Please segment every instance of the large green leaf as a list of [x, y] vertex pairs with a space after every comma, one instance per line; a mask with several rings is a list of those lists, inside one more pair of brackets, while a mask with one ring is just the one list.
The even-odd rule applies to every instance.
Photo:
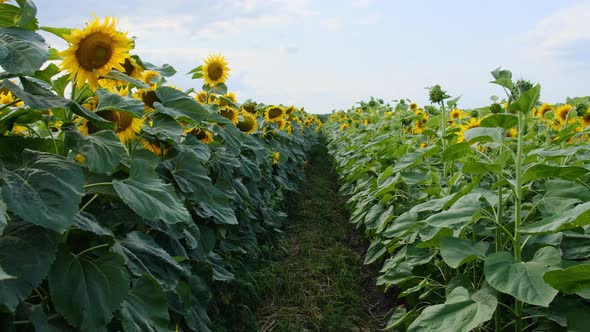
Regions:
[[498, 252], [491, 254], [486, 258], [484, 269], [485, 277], [490, 286], [503, 293], [509, 294], [517, 299], [530, 304], [548, 307], [551, 302], [557, 294], [557, 290], [551, 287], [544, 281], [543, 276], [548, 271], [559, 268], [561, 264], [561, 253], [556, 249], [552, 247], [543, 247], [537, 251], [533, 259], [527, 262], [514, 262], [512, 255], [507, 252]]
[[584, 177], [588, 171], [587, 169], [582, 167], [576, 166], [551, 166], [543, 164], [536, 164], [526, 169], [523, 175], [522, 179], [523, 183], [524, 183], [544, 178], [559, 178], [567, 180], [578, 180]]
[[136, 231], [128, 234], [125, 239], [119, 241], [113, 248], [114, 251], [124, 257], [126, 265], [135, 276], [149, 275], [153, 277], [166, 289], [171, 290], [175, 288], [180, 277], [184, 274], [186, 274], [178, 263], [148, 235]]
[[161, 87], [156, 90], [156, 94], [162, 105], [155, 104], [155, 108], [162, 113], [170, 116], [176, 120], [183, 121], [201, 122], [209, 117], [209, 112], [193, 98], [192, 98], [185, 93], [170, 87]]
[[521, 112], [529, 115], [531, 111], [535, 106], [540, 96], [541, 85], [537, 84], [532, 88], [522, 93], [517, 101], [509, 105], [509, 109]]
[[493, 114], [483, 119], [480, 124], [481, 127], [500, 127], [506, 130], [508, 130], [518, 125], [518, 119], [516, 115], [510, 114]]
[[405, 154], [403, 157], [398, 160], [393, 169], [393, 172], [398, 172], [404, 170], [408, 168], [416, 165], [420, 163], [423, 157], [435, 154], [441, 149], [438, 146], [434, 145], [429, 147]]
[[150, 332], [167, 331], [169, 321], [167, 296], [156, 280], [149, 276], [145, 276], [138, 279], [128, 295], [126, 300], [122, 303], [121, 308], [116, 315], [122, 321], [123, 329], [127, 332]]
[[10, 211], [32, 223], [61, 232], [72, 224], [80, 203], [83, 192], [82, 188], [84, 181], [83, 175], [80, 167], [74, 163], [60, 156], [26, 149], [22, 153], [24, 166], [22, 168], [11, 171], [4, 169], [2, 176], [4, 183], [2, 191], [3, 199]]
[[9, 223], [0, 239], [0, 265], [8, 275], [16, 278], [6, 278], [0, 280], [0, 306], [4, 306], [13, 312], [18, 304], [29, 296], [33, 288], [38, 286], [47, 274], [54, 259], [57, 246], [57, 234], [53, 231], [24, 222], [19, 221]]
[[33, 1], [29, 0], [16, 0], [20, 8], [20, 14], [15, 18], [15, 22], [17, 26], [29, 29], [30, 30], [37, 30], [38, 26], [37, 25], [37, 18], [36, 20], [37, 9]]
[[478, 218], [479, 214], [478, 212], [481, 204], [480, 202], [481, 194], [477, 193], [470, 193], [458, 199], [448, 210], [432, 215], [424, 221], [428, 224], [437, 227], [447, 227], [456, 231], [461, 229], [474, 220]]
[[587, 225], [590, 225], [590, 202], [580, 204], [571, 209], [558, 213], [550, 217], [546, 217], [542, 221], [531, 224], [521, 228], [521, 233], [534, 234], [542, 234], [553, 233], [568, 229], [570, 229]]
[[450, 146], [444, 150], [443, 155], [443, 161], [447, 162], [452, 161], [471, 155], [473, 151], [469, 143], [465, 142], [460, 142], [462, 143], [457, 143]]
[[57, 311], [65, 317], [68, 322], [84, 331], [106, 331], [106, 326], [111, 320], [115, 311], [127, 296], [130, 280], [122, 257], [114, 253], [105, 253], [96, 259], [83, 256], [77, 256], [65, 248], [60, 248], [48, 278], [51, 297]]
[[463, 174], [483, 174], [487, 173], [500, 174], [502, 173], [502, 166], [498, 164], [492, 164], [484, 162], [474, 161], [469, 161], [464, 164], [462, 170]]
[[468, 130], [464, 133], [465, 141], [470, 142], [480, 142], [493, 141], [501, 144], [504, 139], [505, 135], [504, 129], [500, 128], [494, 128], [476, 127]]
[[144, 104], [141, 100], [128, 96], [121, 96], [117, 94], [112, 93], [105, 89], [99, 89], [96, 91], [99, 102], [97, 106], [95, 112], [107, 110], [114, 111], [124, 112], [128, 114], [133, 117], [142, 117], [144, 112]]
[[435, 305], [426, 307], [414, 322], [408, 327], [408, 332], [419, 331], [426, 331], [439, 332], [443, 331], [466, 332], [474, 329], [492, 318], [497, 305], [497, 300], [493, 295], [481, 290], [469, 295], [468, 290], [462, 287], [458, 287], [451, 291], [444, 304]]
[[443, 259], [449, 266], [455, 269], [461, 265], [477, 259], [485, 260], [487, 250], [489, 246], [489, 242], [481, 242], [475, 243], [471, 241], [453, 237], [444, 237], [440, 239], [440, 252]]
[[163, 182], [158, 176], [155, 171], [158, 161], [157, 157], [148, 151], [138, 151], [133, 156], [129, 178], [122, 180], [113, 180], [113, 187], [121, 199], [135, 212], [142, 217], [149, 220], [156, 221], [160, 220], [166, 223], [175, 224], [173, 223], [189, 222], [191, 218], [188, 212], [174, 191], [172, 186]]
[[402, 306], [398, 306], [388, 321], [384, 329], [385, 330], [389, 330], [399, 326], [405, 322], [413, 316], [417, 310], [418, 309], [414, 308], [408, 312], [406, 308]]
[[194, 331], [210, 332], [211, 321], [207, 313], [208, 303], [211, 297], [211, 294], [205, 281], [197, 275], [192, 275], [187, 283], [180, 281], [176, 291], [183, 304], [182, 308], [184, 312], [184, 319], [189, 328]]
[[15, 27], [0, 27], [0, 66], [9, 73], [31, 75], [43, 65], [49, 56], [49, 47], [41, 36], [32, 31]]
[[181, 191], [187, 194], [195, 194], [197, 198], [202, 192], [206, 191], [213, 186], [212, 182], [207, 173], [207, 169], [202, 165], [202, 161], [193, 153], [189, 151], [183, 151], [178, 154], [174, 160], [167, 161], [165, 164], [170, 171]]
[[566, 294], [573, 294], [586, 289], [590, 289], [590, 264], [580, 264], [561, 270], [555, 270], [545, 273], [544, 280], [552, 287]]
[[67, 146], [75, 152], [81, 154], [84, 158], [84, 164], [88, 167], [90, 171], [98, 173], [107, 173], [115, 168], [126, 153], [126, 150], [115, 133], [109, 130], [102, 130], [90, 135], [82, 135], [74, 125], [64, 125], [61, 130], [65, 132], [65, 142]]

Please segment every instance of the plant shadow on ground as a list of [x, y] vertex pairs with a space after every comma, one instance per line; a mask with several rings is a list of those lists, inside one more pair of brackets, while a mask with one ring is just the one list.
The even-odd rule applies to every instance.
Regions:
[[362, 264], [367, 245], [361, 237], [361, 232], [348, 222], [348, 214], [343, 200], [338, 194], [338, 183], [323, 141], [314, 147], [305, 180], [300, 186], [299, 194], [290, 196], [288, 204], [289, 222], [283, 235], [270, 249], [265, 259], [260, 262], [253, 276], [260, 298], [255, 310], [257, 331], [376, 331], [383, 328], [386, 317], [395, 308], [396, 300], [395, 290], [385, 293], [375, 285], [377, 266], [367, 267]]

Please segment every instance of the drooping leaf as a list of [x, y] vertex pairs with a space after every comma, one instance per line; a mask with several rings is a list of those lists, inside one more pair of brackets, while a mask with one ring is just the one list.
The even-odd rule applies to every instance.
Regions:
[[508, 294], [526, 303], [547, 307], [558, 293], [558, 291], [550, 286], [544, 281], [543, 276], [548, 271], [559, 268], [561, 264], [561, 253], [556, 249], [552, 247], [543, 247], [537, 251], [533, 259], [527, 262], [515, 262], [511, 254], [507, 252], [497, 252], [489, 255], [485, 260], [484, 271], [485, 277], [490, 286], [503, 293]]
[[571, 209], [558, 213], [550, 217], [545, 218], [541, 221], [531, 224], [521, 228], [521, 232], [527, 234], [544, 234], [553, 233], [568, 229], [584, 226], [590, 224], [590, 202], [580, 204]]
[[156, 90], [156, 94], [162, 105], [155, 104], [155, 109], [162, 113], [170, 116], [176, 120], [181, 121], [187, 121], [199, 122], [204, 120], [209, 116], [209, 112], [200, 104], [194, 99], [182, 92], [170, 87], [161, 87]]
[[429, 156], [434, 154], [438, 152], [440, 148], [438, 146], [434, 145], [412, 152], [408, 153], [398, 160], [393, 169], [393, 172], [398, 172], [406, 169], [420, 163], [423, 157]]
[[510, 114], [493, 114], [481, 120], [480, 127], [499, 127], [508, 130], [518, 125], [518, 119], [516, 115]]
[[149, 276], [143, 276], [137, 280], [135, 284], [129, 293], [125, 301], [121, 304], [121, 308], [116, 315], [122, 322], [124, 331], [129, 332], [151, 332], [166, 331], [168, 328], [169, 317], [168, 312], [168, 303], [166, 294], [155, 279]]
[[113, 187], [121, 199], [135, 212], [142, 217], [149, 220], [156, 221], [160, 220], [171, 224], [189, 222], [191, 218], [188, 212], [175, 193], [172, 186], [163, 182], [158, 176], [155, 171], [158, 161], [155, 156], [147, 151], [137, 151], [133, 156], [129, 178], [122, 180], [113, 180]]
[[530, 114], [530, 113], [537, 103], [539, 99], [540, 95], [541, 86], [538, 84], [532, 88], [526, 91], [520, 95], [517, 101], [509, 105], [509, 110], [518, 111], [526, 114]]
[[47, 60], [49, 55], [48, 51], [49, 47], [40, 35], [32, 31], [16, 27], [0, 27], [0, 66], [9, 73], [31, 75], [43, 65]]
[[32, 223], [61, 232], [72, 224], [80, 203], [83, 192], [82, 187], [84, 183], [83, 175], [80, 167], [74, 163], [60, 156], [26, 149], [22, 152], [24, 167], [11, 171], [4, 169], [2, 176], [4, 180], [2, 192], [3, 199], [10, 211]]
[[566, 180], [578, 180], [582, 178], [587, 174], [588, 170], [582, 167], [576, 166], [553, 166], [542, 164], [536, 164], [526, 169], [525, 173], [523, 174], [522, 179], [523, 183], [525, 183], [539, 179], [546, 178], [560, 178]]
[[398, 306], [393, 313], [385, 327], [384, 330], [390, 330], [399, 326], [411, 318], [415, 313], [417, 309], [415, 308], [414, 308], [408, 312], [406, 308], [402, 306]]
[[127, 234], [125, 239], [118, 241], [113, 248], [114, 251], [124, 257], [125, 263], [131, 272], [136, 276], [149, 275], [155, 278], [165, 289], [170, 290], [175, 288], [180, 277], [185, 274], [181, 266], [162, 248], [148, 235], [137, 231]]
[[477, 259], [485, 260], [487, 250], [489, 246], [489, 242], [479, 242], [477, 243], [459, 238], [451, 237], [445, 237], [440, 240], [440, 251], [443, 259], [450, 267], [455, 269], [464, 264]]
[[554, 270], [545, 273], [544, 280], [552, 287], [566, 294], [573, 294], [586, 289], [590, 289], [590, 264], [582, 264], [578, 265], [575, 265], [562, 270]]
[[129, 289], [130, 280], [122, 257], [114, 253], [105, 253], [96, 259], [83, 256], [77, 256], [65, 248], [60, 248], [48, 278], [51, 297], [57, 311], [64, 316], [69, 323], [85, 331], [104, 331], [106, 326], [112, 319], [114, 311], [118, 308], [125, 298]]
[[14, 221], [9, 224], [0, 238], [0, 265], [7, 275], [15, 278], [10, 278], [6, 277], [0, 280], [0, 305], [7, 307], [10, 311], [14, 311], [17, 305], [29, 296], [33, 288], [38, 286], [47, 274], [54, 259], [57, 246], [57, 234], [53, 231], [24, 222], [20, 221]]
[[133, 117], [142, 117], [144, 112], [144, 104], [141, 100], [128, 96], [121, 96], [115, 93], [112, 93], [105, 89], [99, 89], [96, 91], [99, 102], [97, 106], [95, 112], [106, 110], [122, 112], [126, 113]]
[[471, 155], [474, 152], [468, 142], [462, 142], [461, 143], [457, 143], [450, 146], [444, 150], [443, 155], [443, 161], [447, 162], [452, 161]]
[[43, 304], [33, 305], [28, 318], [34, 326], [36, 331], [51, 332], [59, 332], [63, 330], [61, 330], [54, 326], [49, 324], [47, 314], [43, 310]]
[[434, 332], [447, 331], [466, 332], [474, 329], [492, 318], [497, 305], [497, 300], [494, 296], [482, 290], [476, 292], [471, 295], [464, 287], [457, 287], [448, 295], [444, 304], [435, 305], [426, 307], [414, 322], [409, 327], [407, 332], [426, 331], [430, 331]]
[[65, 134], [65, 142], [67, 146], [75, 152], [81, 154], [84, 158], [84, 163], [92, 172], [101, 173], [107, 173], [115, 168], [126, 153], [126, 149], [113, 131], [107, 130], [102, 130], [90, 135], [84, 135], [78, 131], [76, 127], [72, 125], [65, 125], [61, 127]]

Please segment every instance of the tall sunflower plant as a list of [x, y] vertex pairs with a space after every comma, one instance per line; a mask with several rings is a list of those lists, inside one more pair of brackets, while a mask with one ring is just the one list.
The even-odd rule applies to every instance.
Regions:
[[403, 100], [391, 105], [373, 99], [349, 110], [333, 113], [322, 130], [328, 138], [328, 146], [340, 177], [341, 193], [349, 198], [350, 221], [358, 226], [371, 241], [364, 263], [382, 265], [377, 283], [385, 289], [398, 288], [402, 303], [395, 308], [385, 330], [414, 331], [564, 331], [585, 330], [590, 304], [590, 253], [587, 249], [590, 242], [590, 159], [588, 97], [574, 98], [558, 104], [541, 103], [541, 87], [524, 80], [513, 80], [511, 71], [496, 68], [492, 73], [493, 81], [505, 96], [492, 98], [491, 104], [471, 110], [463, 109], [440, 86], [429, 89], [431, 104], [422, 106]]
[[[249, 270], [262, 252], [262, 246], [285, 222], [282, 200], [287, 193], [294, 191], [322, 121], [294, 106], [269, 127], [264, 122], [264, 104], [247, 100], [240, 103], [235, 94], [227, 90], [228, 62], [221, 54], [204, 58], [203, 90], [190, 89], [185, 91], [168, 83], [176, 72], [171, 65], [154, 66], [133, 51], [137, 41], [118, 28], [117, 19], [92, 17], [83, 28], [55, 28], [39, 26], [33, 1], [2, 2], [0, 6], [0, 187], [0, 330], [6, 331], [216, 331], [249, 312], [241, 299], [252, 298]], [[47, 33], [58, 35], [69, 43], [65, 50], [50, 49], [41, 34]]]

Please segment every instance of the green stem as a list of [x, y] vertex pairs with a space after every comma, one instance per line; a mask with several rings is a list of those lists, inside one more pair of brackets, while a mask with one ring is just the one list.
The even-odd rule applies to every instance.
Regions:
[[[516, 173], [516, 183], [514, 195], [515, 205], [514, 243], [514, 258], [515, 262], [521, 262], [521, 236], [520, 232], [521, 222], [522, 185], [522, 168], [523, 158], [524, 124], [524, 114], [520, 111], [518, 114], [518, 132], [517, 153], [517, 157], [515, 161]], [[521, 319], [523, 306], [523, 302], [517, 300], [515, 303], [515, 332], [522, 332], [522, 321]]]
[[99, 195], [100, 194], [96, 194], [86, 202], [84, 206], [82, 206], [82, 207], [79, 211], [81, 212], [85, 210]]
[[111, 245], [107, 243], [108, 244], [102, 244], [86, 249], [79, 253], [74, 256], [78, 257], [86, 253], [94, 250], [97, 249], [109, 246]]
[[[502, 186], [498, 186], [498, 206], [496, 216], [496, 223], [499, 227], [496, 227], [496, 236], [495, 243], [496, 249], [495, 247], [496, 252], [502, 251], [502, 231], [499, 226], [502, 225], [503, 201], [503, 195]], [[501, 325], [501, 311], [499, 307], [496, 310], [494, 317], [495, 331], [500, 331]], [[498, 302], [500, 302], [500, 292], [496, 292], [496, 297]], [[501, 179], [498, 180], [501, 181]]]
[[95, 183], [84, 185], [84, 187], [82, 188], [86, 189], [98, 186], [101, 186], [112, 185], [112, 182], [97, 182], [99, 183]]

